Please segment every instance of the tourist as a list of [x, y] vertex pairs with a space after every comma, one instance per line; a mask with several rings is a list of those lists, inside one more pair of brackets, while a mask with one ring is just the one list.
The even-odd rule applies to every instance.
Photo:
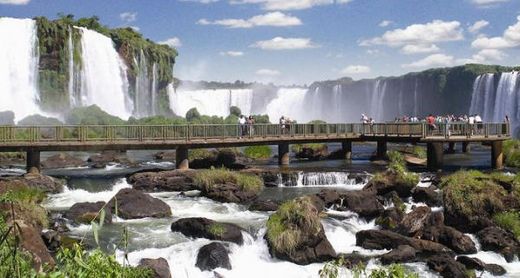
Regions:
[[239, 123], [240, 137], [241, 138], [246, 135], [246, 120], [244, 116], [245, 115], [241, 115], [239, 119]]
[[247, 120], [247, 124], [249, 135], [250, 136], [252, 136], [254, 132], [253, 127], [255, 123], [255, 121], [253, 117], [253, 116], [250, 115]]
[[508, 115], [505, 115], [504, 122], [505, 123], [509, 123], [510, 120], [509, 119]]
[[280, 126], [281, 130], [281, 134], [285, 134], [286, 124], [286, 120], [284, 116], [281, 116], [280, 120], [279, 121]]
[[447, 115], [444, 120], [445, 128], [444, 126], [445, 130], [445, 136], [447, 137], [451, 136], [450, 125], [450, 120], [451, 120], [449, 115]]
[[435, 120], [437, 119], [431, 114], [430, 113], [426, 120], [429, 127], [429, 130], [432, 131], [436, 129]]

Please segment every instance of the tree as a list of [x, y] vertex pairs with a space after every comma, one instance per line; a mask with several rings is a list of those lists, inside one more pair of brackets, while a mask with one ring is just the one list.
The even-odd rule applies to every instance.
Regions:
[[238, 116], [242, 115], [241, 110], [239, 107], [235, 106], [231, 106], [230, 109], [230, 115], [233, 115]]
[[195, 108], [191, 108], [186, 114], [186, 120], [188, 120], [190, 122], [197, 119], [201, 117], [201, 116], [197, 109]]

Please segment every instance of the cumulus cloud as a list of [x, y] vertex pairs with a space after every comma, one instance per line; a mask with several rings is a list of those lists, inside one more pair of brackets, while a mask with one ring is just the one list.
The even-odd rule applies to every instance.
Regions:
[[311, 8], [315, 6], [337, 4], [348, 4], [354, 0], [230, 0], [229, 2], [232, 4], [259, 4], [263, 9], [268, 10], [299, 10]]
[[464, 38], [460, 22], [456, 21], [451, 21], [435, 20], [425, 24], [414, 24], [402, 29], [397, 29], [385, 32], [382, 36], [366, 40], [361, 41], [360, 45], [364, 46], [377, 45], [386, 45], [396, 47], [409, 44], [422, 45], [431, 45], [432, 43], [441, 42], [458, 41]]
[[205, 25], [218, 25], [225, 26], [229, 28], [249, 28], [257, 26], [277, 26], [275, 27], [294, 26], [301, 25], [302, 23], [300, 19], [296, 17], [280, 12], [272, 12], [261, 15], [254, 16], [248, 19], [224, 19], [212, 21], [205, 19], [200, 19], [196, 24]]
[[132, 22], [136, 20], [137, 18], [137, 12], [124, 12], [119, 15], [121, 20], [125, 22]]
[[507, 56], [503, 51], [496, 49], [483, 49], [478, 52], [479, 53], [474, 54], [471, 58], [467, 59], [459, 59], [458, 62], [462, 64], [469, 63], [488, 63], [501, 61]]
[[163, 41], [157, 43], [167, 45], [173, 48], [179, 47], [182, 46], [181, 40], [177, 37], [174, 37], [167, 39]]
[[371, 72], [371, 68], [367, 66], [361, 65], [349, 65], [340, 71], [340, 74], [347, 75], [354, 75], [370, 73]]
[[404, 54], [410, 55], [415, 54], [421, 54], [439, 52], [440, 48], [434, 44], [427, 45], [417, 44], [419, 45], [410, 44], [402, 47], [401, 52]]
[[478, 20], [480, 21], [476, 21], [475, 23], [468, 27], [468, 31], [471, 33], [477, 33], [482, 29], [489, 25], [489, 22], [485, 20]]
[[384, 20], [382, 21], [377, 25], [380, 27], [386, 27], [394, 23], [393, 22], [393, 21], [388, 20]]
[[265, 76], [277, 76], [281, 74], [280, 71], [271, 69], [260, 69], [256, 71], [257, 76], [258, 75]]
[[510, 1], [508, 0], [470, 0], [471, 2], [479, 7], [490, 7], [501, 3], [508, 2]]
[[259, 48], [265, 50], [287, 50], [302, 49], [315, 48], [319, 46], [312, 42], [310, 38], [290, 38], [276, 37], [270, 40], [258, 41], [250, 46], [251, 47]]
[[31, 1], [29, 0], [0, 0], [0, 4], [18, 5], [25, 5], [29, 3]]
[[456, 61], [455, 60], [453, 56], [451, 56], [444, 54], [433, 54], [431, 55], [412, 63], [402, 65], [403, 68], [424, 68], [437, 67], [450, 66], [454, 65]]
[[482, 36], [476, 39], [472, 43], [472, 47], [480, 49], [496, 49], [511, 48], [520, 46], [520, 16], [517, 16], [517, 22], [513, 25], [509, 26], [504, 32], [502, 36], [498, 37], [490, 37]]
[[221, 57], [222, 56], [239, 57], [244, 55], [244, 53], [240, 51], [222, 51], [224, 52], [220, 52]]

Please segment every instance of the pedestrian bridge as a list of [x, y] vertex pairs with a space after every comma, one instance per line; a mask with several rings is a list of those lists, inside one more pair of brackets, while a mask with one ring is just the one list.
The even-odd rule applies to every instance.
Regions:
[[177, 167], [188, 168], [188, 149], [193, 148], [208, 148], [235, 147], [255, 145], [278, 145], [280, 164], [289, 164], [289, 144], [341, 142], [347, 159], [351, 158], [352, 142], [377, 142], [377, 155], [382, 157], [386, 152], [387, 142], [426, 143], [428, 150], [428, 167], [434, 169], [442, 167], [444, 143], [452, 145], [461, 141], [464, 150], [470, 142], [489, 143], [492, 148], [492, 163], [494, 168], [502, 168], [502, 142], [510, 138], [510, 126], [506, 123], [489, 123], [473, 124], [461, 123], [439, 124], [433, 129], [424, 123], [378, 123], [374, 124], [347, 123], [329, 124], [290, 124], [282, 126], [278, 124], [257, 124], [250, 126], [228, 125], [73, 125], [47, 126], [0, 126], [0, 152], [27, 152], [27, 167], [39, 167], [41, 151], [86, 151], [119, 150], [176, 149]]

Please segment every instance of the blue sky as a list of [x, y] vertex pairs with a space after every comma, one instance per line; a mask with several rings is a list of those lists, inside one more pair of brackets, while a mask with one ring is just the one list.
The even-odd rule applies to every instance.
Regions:
[[111, 27], [132, 26], [154, 41], [168, 43], [177, 47], [180, 53], [174, 72], [180, 79], [230, 81], [238, 80], [271, 82], [282, 84], [309, 84], [315, 81], [350, 76], [357, 79], [401, 74], [433, 67], [450, 66], [473, 62], [491, 64], [520, 65], [520, 0], [161, 0], [0, 0], [0, 16], [19, 17], [45, 16], [53, 18], [60, 12], [78, 17], [98, 15], [103, 23]]

